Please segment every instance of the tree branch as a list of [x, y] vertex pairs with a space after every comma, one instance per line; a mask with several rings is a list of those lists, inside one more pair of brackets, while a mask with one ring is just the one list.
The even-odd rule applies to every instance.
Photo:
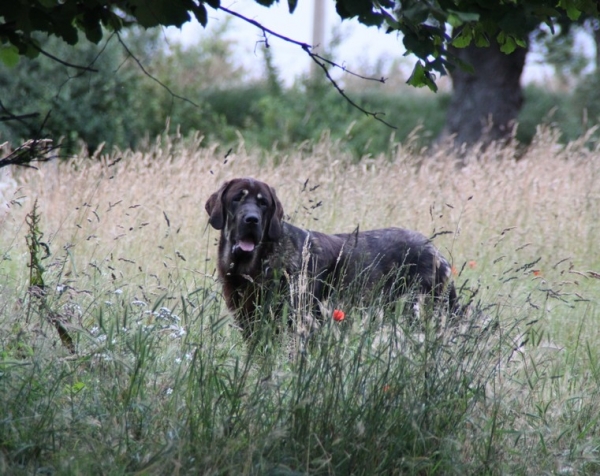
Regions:
[[298, 41], [276, 32], [267, 28], [260, 23], [239, 13], [219, 5], [219, 9], [252, 25], [261, 30], [265, 38], [265, 42], [268, 48], [268, 42], [266, 38], [267, 33], [286, 42], [293, 44], [299, 47], [308, 54], [308, 55], [323, 71], [328, 80], [342, 97], [351, 105], [366, 115], [370, 116], [389, 127], [395, 129], [397, 128], [388, 123], [381, 118], [385, 113], [368, 111], [360, 106], [351, 99], [331, 76], [326, 65], [328, 65], [339, 68], [345, 72], [362, 79], [385, 83], [385, 78], [375, 78], [365, 77], [352, 72], [332, 61], [312, 52], [312, 46], [306, 43]]
[[376, 120], [380, 122], [393, 129], [398, 129], [384, 120], [380, 116], [386, 114], [381, 112], [371, 112], [366, 110], [354, 102], [344, 91], [331, 76], [324, 62], [319, 61], [320, 57], [318, 55], [314, 54], [309, 51], [305, 50], [309, 55], [314, 62], [323, 70], [327, 78], [333, 86], [344, 99], [350, 104], [357, 109], [365, 114], [365, 115], [373, 117]]
[[[27, 141], [13, 151], [7, 156], [0, 159], [0, 169], [10, 165], [14, 165], [37, 169], [38, 168], [30, 164], [33, 162], [46, 162], [59, 157], [58, 154], [49, 155], [51, 152], [59, 149], [60, 145], [54, 145], [52, 140], [47, 138], [41, 139], [35, 138]], [[46, 115], [37, 135], [40, 135], [50, 115], [50, 110]], [[0, 108], [15, 119], [18, 119], [23, 116], [15, 116], [5, 109], [0, 101]], [[37, 113], [27, 115], [29, 116], [38, 115]]]
[[198, 108], [201, 106], [187, 98], [186, 98], [175, 93], [165, 84], [148, 72], [144, 67], [141, 62], [130, 50], [122, 39], [118, 32], [114, 34], [116, 34], [119, 42], [123, 47], [128, 55], [135, 61], [138, 66], [147, 77], [154, 81], [167, 91], [172, 97], [179, 99], [193, 105]]
[[47, 52], [41, 48], [33, 42], [29, 42], [30, 45], [40, 53], [45, 56], [65, 66], [72, 68], [90, 72], [98, 72], [98, 70], [96, 69], [85, 66], [77, 65], [67, 62]]
[[[28, 119], [34, 118], [39, 116], [39, 112], [33, 112], [35, 113], [31, 113], [19, 115], [14, 115], [9, 113], [9, 115], [5, 116], [0, 116], [0, 122], [5, 122], [14, 120], [22, 122], [23, 120]], [[4, 107], [1, 106], [1, 102], [0, 101], [0, 106], [4, 111]]]
[[20, 115], [15, 115], [5, 107], [0, 99], [0, 110], [7, 114], [4, 116], [0, 116], [0, 122], [15, 121], [22, 122], [20, 123], [25, 124], [24, 119], [28, 119], [39, 116], [38, 112]]
[[10, 165], [14, 165], [36, 169], [38, 168], [30, 164], [33, 162], [46, 162], [59, 157], [59, 155], [48, 155], [51, 151], [59, 149], [59, 146], [53, 145], [53, 141], [50, 139], [31, 139], [24, 143], [8, 155], [0, 160], [0, 169]]
[[386, 80], [384, 77], [378, 78], [364, 76], [353, 72], [349, 70], [344, 66], [339, 65], [336, 63], [315, 53], [309, 53], [314, 58], [318, 58], [317, 59], [334, 67], [336, 67], [348, 74], [363, 80], [379, 82], [385, 84]]

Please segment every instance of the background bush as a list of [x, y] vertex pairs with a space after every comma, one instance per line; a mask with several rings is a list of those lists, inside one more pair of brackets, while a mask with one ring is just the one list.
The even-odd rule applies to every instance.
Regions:
[[82, 71], [67, 67], [49, 58], [42, 56], [34, 60], [22, 59], [15, 68], [0, 67], [0, 88], [11, 93], [2, 95], [2, 103], [5, 109], [16, 115], [37, 112], [41, 116], [33, 120], [0, 122], [0, 139], [16, 143], [24, 139], [39, 137], [63, 138], [67, 144], [82, 140], [93, 148], [102, 142], [112, 145], [128, 146], [134, 144], [136, 137], [145, 125], [139, 114], [141, 97], [133, 93], [140, 87], [141, 75], [131, 68], [118, 68], [124, 59], [122, 48], [114, 37], [103, 46], [88, 44], [81, 48], [75, 49], [54, 38], [43, 41], [43, 48], [58, 57], [70, 63], [97, 69], [98, 72]]
[[[123, 40], [126, 49], [114, 35], [100, 46], [82, 42], [75, 50], [56, 39], [40, 40], [45, 50], [70, 63], [98, 68], [97, 73], [75, 70], [42, 56], [33, 61], [24, 59], [14, 68], [0, 66], [0, 88], [13, 93], [2, 98], [4, 109], [15, 115], [39, 111], [40, 116], [33, 120], [0, 122], [0, 139], [18, 145], [22, 140], [40, 136], [63, 140], [67, 147], [83, 140], [91, 152], [104, 142], [109, 147], [135, 147], [163, 133], [168, 122], [171, 133], [178, 129], [183, 135], [198, 134], [204, 137], [204, 144], [215, 141], [229, 148], [242, 137], [247, 145], [269, 150], [283, 150], [306, 141], [317, 141], [326, 133], [356, 158], [393, 151], [395, 143], [410, 141], [417, 147], [430, 145], [442, 130], [450, 95], [443, 92], [436, 94], [392, 84], [374, 86], [369, 82], [350, 81], [343, 86], [352, 99], [365, 110], [382, 113], [382, 118], [397, 129], [392, 129], [360, 112], [343, 99], [325, 79], [299, 79], [291, 86], [285, 87], [267, 52], [263, 54], [264, 74], [255, 77], [234, 61], [233, 44], [226, 36], [226, 23], [219, 31], [188, 48], [175, 44], [166, 51], [163, 39], [146, 32], [131, 30]], [[553, 91], [534, 86], [525, 87], [525, 102], [519, 118], [517, 140], [529, 144], [539, 124], [550, 124], [561, 131], [563, 141], [572, 140], [597, 122], [600, 115], [600, 93], [598, 74], [582, 77], [575, 90]], [[131, 54], [143, 65], [146, 75]]]

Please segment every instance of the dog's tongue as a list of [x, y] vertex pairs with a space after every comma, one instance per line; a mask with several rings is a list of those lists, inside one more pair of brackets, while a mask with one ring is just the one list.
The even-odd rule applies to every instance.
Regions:
[[255, 246], [253, 242], [248, 240], [240, 240], [238, 244], [241, 249], [246, 252], [251, 252], [254, 250]]

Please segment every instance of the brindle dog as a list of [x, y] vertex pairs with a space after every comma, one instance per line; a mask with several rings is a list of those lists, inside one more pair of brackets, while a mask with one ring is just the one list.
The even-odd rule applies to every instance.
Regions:
[[314, 312], [319, 315], [319, 303], [334, 296], [357, 303], [357, 288], [362, 297], [375, 293], [386, 302], [395, 302], [408, 291], [415, 290], [418, 294], [433, 297], [435, 301], [444, 303], [450, 313], [456, 313], [459, 308], [456, 291], [451, 279], [451, 266], [426, 237], [417, 232], [399, 228], [388, 228], [354, 233], [328, 234], [301, 229], [283, 221], [283, 208], [273, 188], [266, 183], [250, 178], [237, 178], [225, 183], [208, 200], [205, 206], [211, 226], [221, 231], [218, 249], [218, 271], [227, 305], [234, 314], [246, 339], [250, 339], [266, 308], [272, 304], [271, 298], [289, 289], [290, 281], [305, 273], [310, 283]]

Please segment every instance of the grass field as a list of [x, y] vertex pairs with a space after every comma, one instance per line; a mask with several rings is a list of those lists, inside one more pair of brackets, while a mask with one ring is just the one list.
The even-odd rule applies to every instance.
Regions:
[[[392, 158], [365, 158], [357, 164], [326, 138], [285, 154], [245, 151], [243, 145], [229, 154], [189, 139], [163, 138], [144, 152], [128, 151], [11, 171], [14, 184], [4, 189], [0, 223], [0, 474], [286, 474], [597, 474], [600, 470], [600, 257], [600, 152], [583, 147], [584, 142], [560, 145], [551, 131], [541, 131], [517, 162], [511, 148], [469, 152], [458, 168], [456, 156], [442, 149], [425, 153], [401, 146]], [[307, 356], [291, 357], [285, 344], [268, 352], [247, 350], [224, 305], [215, 274], [216, 231], [208, 227], [204, 203], [226, 178], [251, 175], [275, 186], [289, 222], [327, 232], [401, 225], [428, 234], [452, 262], [464, 301], [473, 296], [472, 311], [458, 328], [441, 329], [430, 322], [414, 327], [394, 311], [381, 317], [376, 305], [348, 310], [345, 322], [325, 322]], [[56, 323], [72, 338], [75, 354], [61, 341]], [[30, 288], [31, 280], [45, 283], [44, 294]], [[36, 200], [37, 231], [29, 225]], [[31, 269], [32, 253], [39, 263]]]

